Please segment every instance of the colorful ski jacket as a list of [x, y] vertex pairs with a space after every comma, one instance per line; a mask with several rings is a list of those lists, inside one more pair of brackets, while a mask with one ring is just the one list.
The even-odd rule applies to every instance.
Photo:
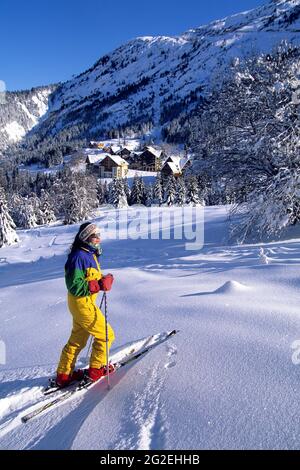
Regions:
[[68, 259], [65, 266], [65, 280], [68, 291], [75, 297], [84, 297], [90, 295], [88, 284], [89, 281], [101, 279], [102, 275], [96, 251], [90, 247], [86, 246], [78, 249], [69, 255]]

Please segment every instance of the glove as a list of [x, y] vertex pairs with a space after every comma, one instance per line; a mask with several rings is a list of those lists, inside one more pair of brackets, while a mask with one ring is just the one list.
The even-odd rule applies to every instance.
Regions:
[[100, 290], [104, 291], [108, 291], [110, 290], [113, 283], [114, 279], [113, 275], [110, 273], [101, 278], [98, 282]]
[[88, 286], [89, 288], [90, 294], [98, 293], [100, 291], [100, 287], [98, 281], [96, 280], [92, 280], [88, 282]]

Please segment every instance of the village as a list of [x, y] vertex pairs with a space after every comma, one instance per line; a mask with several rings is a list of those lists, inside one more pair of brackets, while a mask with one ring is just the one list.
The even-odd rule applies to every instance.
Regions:
[[185, 171], [190, 167], [191, 161], [189, 157], [169, 155], [163, 150], [157, 146], [145, 145], [138, 151], [133, 149], [129, 146], [118, 144], [106, 144], [102, 142], [94, 141], [89, 141], [89, 147], [78, 151], [75, 155], [76, 159], [86, 164], [86, 172], [94, 175], [101, 179], [108, 179], [112, 178], [121, 179], [126, 177], [132, 172], [145, 172], [160, 173], [163, 179], [172, 175], [176, 178], [184, 175]]

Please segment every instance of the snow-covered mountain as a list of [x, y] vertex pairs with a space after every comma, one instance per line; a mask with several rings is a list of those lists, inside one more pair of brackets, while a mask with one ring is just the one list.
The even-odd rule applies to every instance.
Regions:
[[20, 140], [31, 129], [38, 123], [40, 119], [48, 110], [48, 96], [54, 91], [55, 87], [54, 85], [34, 88], [30, 90], [14, 92], [6, 92], [0, 106], [0, 154], [7, 146]]
[[212, 22], [207, 25], [192, 29], [179, 36], [173, 37], [160, 36], [154, 37], [141, 37], [131, 41], [102, 57], [89, 69], [72, 79], [59, 85], [50, 97], [48, 112], [33, 131], [42, 137], [59, 134], [63, 130], [71, 133], [72, 137], [100, 137], [121, 127], [143, 133], [153, 127], [157, 132], [181, 115], [188, 116], [190, 112], [205, 96], [213, 84], [223, 76], [235, 57], [244, 58], [251, 54], [270, 51], [285, 38], [295, 44], [300, 43], [300, 0], [272, 0], [261, 7]]

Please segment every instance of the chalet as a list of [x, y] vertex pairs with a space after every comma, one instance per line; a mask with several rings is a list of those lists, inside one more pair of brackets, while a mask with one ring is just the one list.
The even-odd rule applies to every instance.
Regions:
[[123, 148], [116, 152], [116, 154], [122, 157], [123, 158], [127, 158], [131, 155], [131, 151], [128, 148], [124, 147]]
[[85, 164], [86, 162], [86, 172], [90, 174], [95, 174], [97, 177], [99, 174], [99, 165], [102, 159], [107, 155], [103, 152], [99, 152], [95, 153], [97, 152], [86, 154]]
[[128, 163], [124, 159], [117, 155], [104, 154], [104, 157], [96, 164], [99, 168], [99, 174], [100, 178], [123, 178], [127, 176], [128, 170]]
[[171, 156], [167, 158], [167, 159], [164, 163], [161, 169], [161, 175], [166, 177], [172, 175], [176, 177], [181, 176], [183, 175], [185, 171], [190, 165], [190, 161], [188, 158], [184, 158], [175, 156]]
[[150, 146], [146, 146], [142, 152], [137, 152], [133, 153], [131, 158], [127, 161], [130, 161], [130, 168], [145, 171], [159, 171], [161, 167], [161, 161], [164, 155], [162, 151], [157, 150]]
[[139, 159], [142, 152], [131, 152], [131, 153], [126, 159], [131, 169], [139, 170], [141, 165]]

